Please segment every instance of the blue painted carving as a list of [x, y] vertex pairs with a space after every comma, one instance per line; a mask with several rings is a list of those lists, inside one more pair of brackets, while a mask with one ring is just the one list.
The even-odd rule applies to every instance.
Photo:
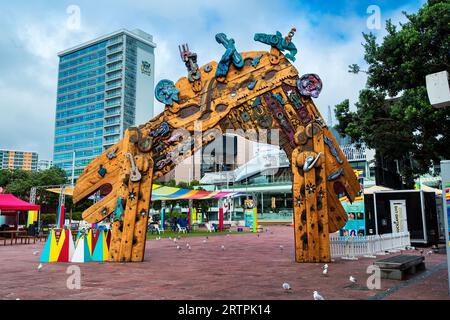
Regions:
[[102, 177], [104, 177], [106, 175], [107, 171], [103, 166], [104, 165], [100, 165], [100, 167], [98, 171], [98, 174]]
[[253, 107], [259, 106], [261, 103], [261, 98], [262, 97], [258, 96], [253, 103], [252, 106]]
[[327, 178], [328, 181], [332, 181], [337, 179], [341, 176], [344, 176], [344, 169], [342, 168], [337, 171], [330, 174]]
[[273, 93], [272, 96], [279, 101], [281, 105], [285, 105], [285, 102], [282, 96], [278, 94]]
[[324, 141], [328, 146], [330, 150], [330, 153], [335, 157], [339, 164], [343, 164], [343, 162], [340, 158], [338, 152], [336, 148], [333, 144], [332, 139], [327, 138], [329, 137], [324, 136]]
[[164, 80], [159, 81], [155, 89], [155, 96], [158, 101], [164, 103], [165, 105], [169, 105], [172, 106], [174, 101], [178, 102], [179, 97], [178, 99], [179, 90], [177, 89], [172, 81], [166, 79], [162, 79]]
[[262, 56], [262, 54], [257, 56], [252, 60], [252, 66], [255, 67], [258, 65]]
[[248, 89], [251, 90], [253, 90], [255, 88], [257, 81], [254, 81], [248, 85]]
[[275, 34], [255, 33], [254, 40], [271, 46], [276, 48], [282, 52], [286, 50], [290, 52], [284, 56], [291, 61], [296, 61], [295, 55], [298, 51], [296, 47], [292, 41], [292, 38], [294, 34], [295, 29], [293, 28], [287, 37], [283, 38], [282, 34], [278, 30]]
[[235, 42], [233, 38], [228, 39], [224, 33], [218, 33], [215, 37], [216, 41], [224, 46], [226, 50], [219, 62], [216, 72], [216, 77], [225, 77], [229, 69], [231, 62], [237, 68], [242, 68], [244, 65], [244, 61], [241, 55], [237, 51], [235, 47]]
[[122, 198], [120, 197], [118, 197], [117, 204], [114, 210], [113, 221], [120, 221], [121, 218], [124, 212], [124, 210], [122, 204]]
[[299, 90], [301, 95], [316, 98], [320, 95], [322, 88], [322, 81], [318, 75], [316, 74], [306, 74], [301, 77], [301, 78], [297, 80], [297, 87]]
[[153, 137], [165, 136], [170, 132], [170, 128], [167, 122], [163, 121], [160, 126], [149, 134]]

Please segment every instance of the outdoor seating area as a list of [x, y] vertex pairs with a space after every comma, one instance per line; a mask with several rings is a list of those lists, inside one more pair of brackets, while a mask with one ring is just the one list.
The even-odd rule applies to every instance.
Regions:
[[[40, 206], [19, 199], [11, 194], [0, 194], [0, 215], [2, 223], [0, 227], [0, 244], [7, 245], [28, 244], [35, 243], [45, 238], [36, 232], [37, 226], [33, 223], [29, 224], [29, 217], [34, 215], [34, 213], [40, 210]], [[28, 221], [27, 226], [21, 227], [20, 224], [21, 220], [25, 219], [25, 215]]]

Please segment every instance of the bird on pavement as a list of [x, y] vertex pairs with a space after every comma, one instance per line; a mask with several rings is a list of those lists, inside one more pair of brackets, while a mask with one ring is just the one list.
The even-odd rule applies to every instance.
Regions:
[[37, 255], [39, 252], [39, 250], [37, 250], [33, 252], [33, 255]]
[[292, 289], [289, 283], [286, 282], [282, 284], [282, 288], [287, 291], [289, 290], [293, 290]]
[[40, 263], [37, 268], [38, 271], [40, 271], [43, 267], [42, 263]]
[[314, 290], [313, 295], [314, 300], [325, 300], [316, 290], [315, 292]]
[[350, 276], [349, 279], [350, 282], [355, 283], [357, 282], [357, 279], [352, 276]]

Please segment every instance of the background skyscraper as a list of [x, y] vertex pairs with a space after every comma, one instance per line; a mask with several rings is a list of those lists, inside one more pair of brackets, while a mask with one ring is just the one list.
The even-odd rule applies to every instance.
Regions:
[[65, 170], [70, 179], [72, 172], [73, 159], [75, 179], [90, 161], [123, 137], [123, 132], [129, 127], [141, 122], [145, 122], [153, 117], [154, 61], [154, 45], [152, 36], [138, 29], [131, 31], [121, 29], [111, 34], [103, 36], [59, 53], [59, 67], [54, 146], [53, 164]]

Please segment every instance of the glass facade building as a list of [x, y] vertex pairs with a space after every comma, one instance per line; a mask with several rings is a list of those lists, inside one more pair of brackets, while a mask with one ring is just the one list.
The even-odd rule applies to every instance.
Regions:
[[154, 50], [156, 46], [153, 42], [152, 36], [140, 30], [130, 31], [123, 29], [64, 51], [58, 54], [59, 58], [58, 84], [56, 110], [53, 164], [65, 170], [68, 177], [72, 176], [72, 167], [76, 179], [88, 163], [123, 137], [123, 133], [128, 127], [145, 122], [153, 117], [154, 59]]

